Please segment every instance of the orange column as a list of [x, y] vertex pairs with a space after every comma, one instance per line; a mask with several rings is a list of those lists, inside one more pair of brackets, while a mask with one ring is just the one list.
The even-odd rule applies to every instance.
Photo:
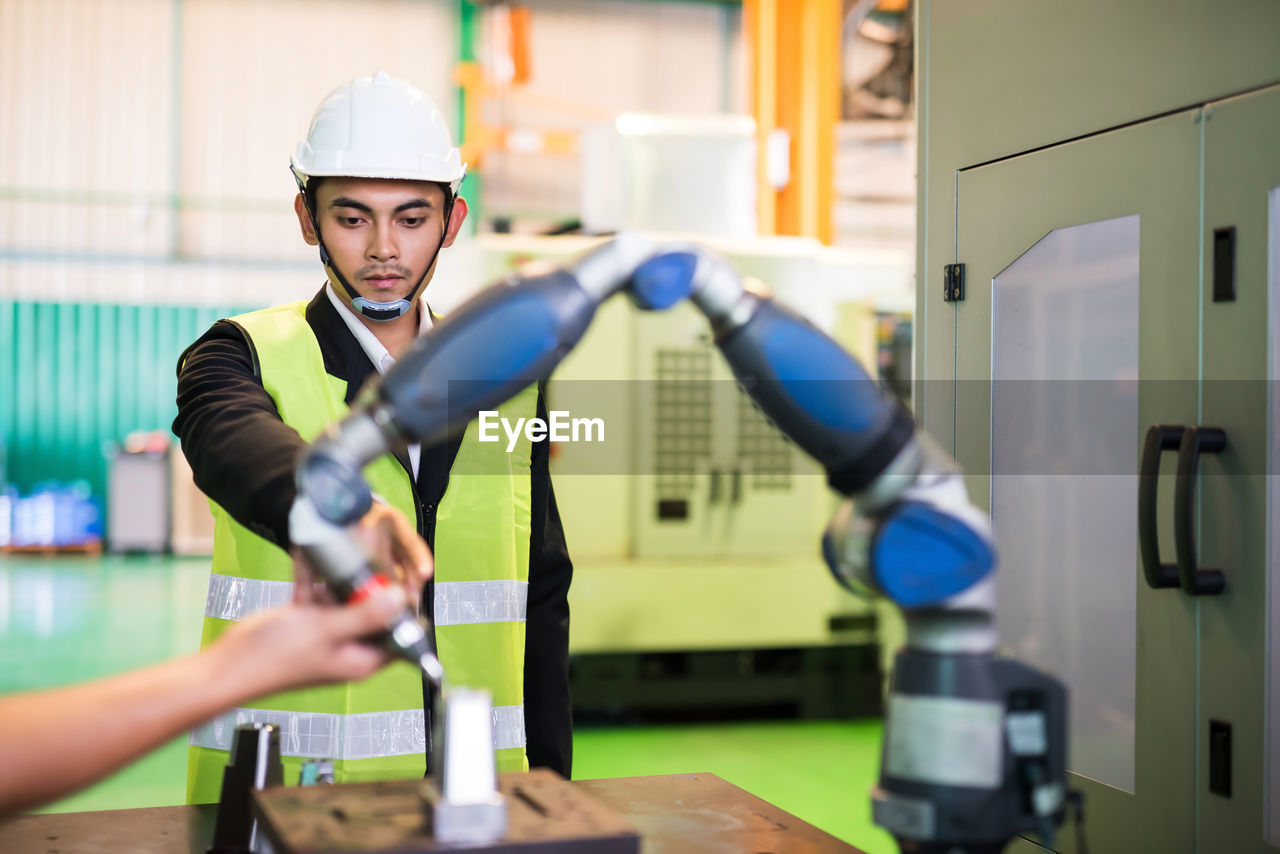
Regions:
[[[835, 125], [839, 115], [840, 81], [840, 36], [843, 10], [841, 0], [744, 0], [744, 25], [751, 57], [754, 114], [756, 119], [760, 158], [758, 169], [758, 216], [760, 233], [811, 236], [830, 243]], [[767, 142], [773, 130], [784, 129], [790, 137], [790, 182], [781, 190], [775, 190], [767, 180], [766, 160]]]
[[743, 0], [743, 26], [749, 57], [752, 109], [757, 128], [757, 217], [759, 234], [768, 235], [777, 233], [777, 196], [769, 182], [767, 163], [767, 147], [770, 136], [777, 127], [777, 33], [779, 0]]

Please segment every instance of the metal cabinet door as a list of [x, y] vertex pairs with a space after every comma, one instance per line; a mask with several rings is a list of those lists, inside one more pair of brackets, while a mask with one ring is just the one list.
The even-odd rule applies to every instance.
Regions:
[[1204, 228], [1202, 234], [1202, 425], [1221, 428], [1227, 440], [1221, 452], [1200, 459], [1198, 531], [1195, 506], [1184, 508], [1199, 545], [1199, 567], [1221, 570], [1224, 584], [1221, 594], [1199, 597], [1200, 650], [1198, 731], [1200, 742], [1197, 788], [1199, 852], [1276, 852], [1280, 844], [1280, 657], [1274, 653], [1273, 626], [1279, 626], [1280, 602], [1273, 524], [1277, 503], [1276, 406], [1280, 401], [1273, 391], [1280, 355], [1276, 334], [1280, 300], [1277, 253], [1280, 240], [1280, 87], [1208, 106], [1204, 126]]
[[[976, 502], [991, 508], [1000, 556], [1000, 628], [1002, 641], [1016, 657], [1062, 677], [1069, 685], [1072, 784], [1085, 791], [1091, 852], [1192, 852], [1194, 843], [1196, 604], [1177, 589], [1153, 589], [1144, 582], [1138, 554], [1138, 468], [1144, 437], [1152, 424], [1194, 425], [1197, 413], [1197, 297], [1200, 110], [1192, 110], [957, 172], [956, 260], [965, 263], [966, 294], [956, 311], [955, 449]], [[1172, 476], [1160, 477], [1156, 535], [1164, 562], [1173, 559]], [[1077, 850], [1069, 827], [1058, 850]], [[1172, 475], [1174, 454], [1164, 454], [1160, 471]]]

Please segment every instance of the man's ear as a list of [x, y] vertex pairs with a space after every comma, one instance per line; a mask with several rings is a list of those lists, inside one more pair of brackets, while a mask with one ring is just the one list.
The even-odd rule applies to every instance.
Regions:
[[452, 245], [464, 222], [469, 210], [465, 199], [459, 196], [455, 200], [451, 209], [450, 219], [442, 246], [447, 247]]
[[316, 246], [319, 242], [314, 225], [307, 210], [305, 201], [301, 192], [296, 195], [294, 202], [294, 207], [299, 223], [304, 241], [309, 245]]

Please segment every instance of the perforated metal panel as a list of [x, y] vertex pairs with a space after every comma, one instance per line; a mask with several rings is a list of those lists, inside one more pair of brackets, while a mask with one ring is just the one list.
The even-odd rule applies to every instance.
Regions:
[[659, 499], [687, 498], [694, 490], [698, 464], [709, 460], [711, 450], [712, 406], [711, 359], [708, 350], [663, 348], [654, 352], [656, 381], [654, 392], [655, 403], [653, 415], [654, 442], [653, 471], [658, 477]]
[[762, 412], [740, 386], [738, 392], [737, 421], [738, 444], [737, 453], [738, 460], [751, 475], [751, 485], [753, 489], [769, 491], [785, 491], [791, 489], [793, 464], [791, 444]]

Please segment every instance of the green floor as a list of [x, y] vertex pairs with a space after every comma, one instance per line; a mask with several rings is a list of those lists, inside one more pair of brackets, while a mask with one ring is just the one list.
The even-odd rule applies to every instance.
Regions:
[[[190, 651], [197, 646], [208, 569], [208, 559], [82, 558], [20, 558], [0, 556], [0, 693], [51, 686], [117, 672]], [[874, 781], [880, 738], [880, 721], [771, 722], [578, 729], [575, 734], [574, 777], [578, 779], [710, 771], [872, 854], [890, 854], [897, 850], [888, 836], [870, 824], [868, 793]], [[41, 810], [51, 812], [171, 805], [183, 802], [186, 752], [184, 739], [174, 742], [96, 786]]]

